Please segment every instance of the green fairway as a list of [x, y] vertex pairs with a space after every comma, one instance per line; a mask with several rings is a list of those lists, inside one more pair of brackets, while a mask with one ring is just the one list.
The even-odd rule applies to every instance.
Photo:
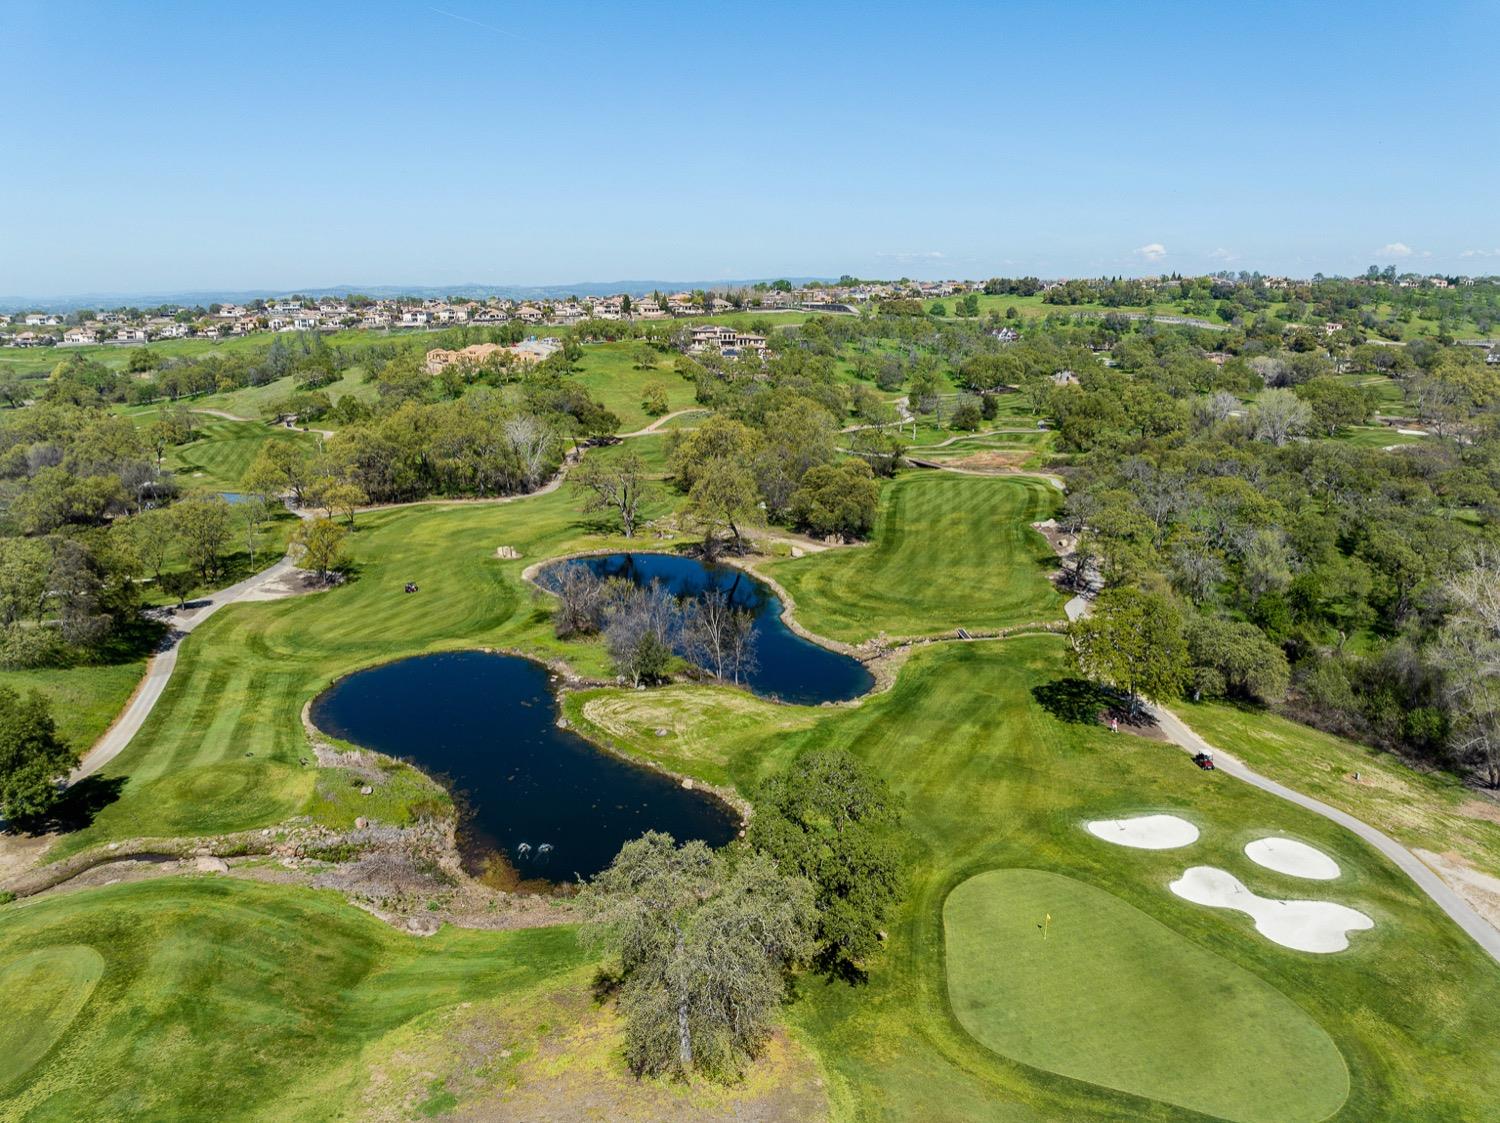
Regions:
[[191, 442], [170, 448], [166, 466], [177, 473], [182, 483], [190, 490], [236, 491], [247, 469], [267, 442], [291, 442], [313, 449], [320, 439], [316, 436], [256, 421], [217, 420], [202, 425]]
[[930, 635], [963, 628], [974, 630], [1061, 619], [1063, 598], [1046, 578], [1057, 562], [1041, 536], [1028, 525], [1051, 516], [1060, 500], [1055, 489], [1042, 480], [1030, 478], [985, 478], [919, 470], [885, 485], [875, 531], [868, 545], [767, 564], [764, 568], [795, 598], [798, 622], [816, 633], [855, 643], [884, 632], [891, 636]]
[[1256, 976], [1191, 943], [1145, 913], [1102, 890], [1073, 879], [1036, 870], [1008, 869], [976, 875], [954, 888], [944, 907], [945, 955], [950, 996], [957, 1019], [980, 1042], [1002, 1054], [1043, 1069], [1245, 1123], [1314, 1123], [1335, 1112], [1348, 1094], [1348, 1073], [1334, 1042], [1301, 1009]]
[[463, 1001], [496, 998], [557, 980], [585, 960], [572, 931], [566, 927], [502, 933], [447, 928], [429, 939], [415, 940], [352, 908], [333, 894], [229, 880], [179, 877], [56, 897], [9, 909], [0, 920], [0, 979], [8, 999], [0, 1056], [0, 1117], [36, 1120], [331, 1119], [359, 1114], [347, 1100], [370, 1076], [357, 1061], [364, 1050], [418, 1015]]

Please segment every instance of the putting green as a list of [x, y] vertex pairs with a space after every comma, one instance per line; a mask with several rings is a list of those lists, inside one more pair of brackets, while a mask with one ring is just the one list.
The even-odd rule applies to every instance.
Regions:
[[973, 1037], [998, 1053], [1041, 1069], [1243, 1123], [1315, 1123], [1336, 1111], [1348, 1096], [1349, 1077], [1340, 1052], [1320, 1026], [1276, 989], [1245, 970], [1192, 943], [1138, 909], [1107, 892], [1065, 876], [1028, 869], [1002, 869], [971, 877], [949, 893], [944, 909], [947, 978], [951, 1003], [960, 1022]]
[[6, 1015], [0, 1022], [0, 1091], [6, 1088], [31, 1069], [49, 1050], [86, 1005], [104, 969], [104, 958], [90, 946], [74, 944], [39, 949], [23, 954], [0, 967], [0, 994], [5, 995]]

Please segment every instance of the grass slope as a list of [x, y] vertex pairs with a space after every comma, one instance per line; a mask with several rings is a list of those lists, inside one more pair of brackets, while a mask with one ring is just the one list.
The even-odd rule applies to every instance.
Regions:
[[9, 1005], [3, 1038], [41, 1055], [28, 1065], [11, 1050], [0, 1063], [0, 1117], [20, 1120], [330, 1119], [354, 1117], [343, 1104], [368, 1075], [358, 1062], [364, 1048], [418, 1016], [458, 1002], [516, 994], [571, 970], [584, 961], [571, 928], [502, 933], [447, 929], [424, 941], [399, 933], [328, 894], [224, 879], [172, 878], [44, 899], [9, 909], [0, 921], [0, 969], [6, 981], [37, 976], [38, 956], [51, 958], [48, 989], [28, 989], [20, 1006]]
[[764, 568], [790, 592], [796, 603], [798, 621], [814, 632], [853, 643], [883, 632], [893, 636], [940, 634], [956, 628], [991, 629], [1028, 622], [1060, 619], [1063, 600], [1045, 576], [1057, 564], [1043, 538], [1028, 525], [1053, 514], [1058, 494], [1047, 482], [1031, 478], [987, 478], [917, 471], [886, 484], [871, 544], [778, 562]]
[[123, 663], [84, 666], [71, 668], [49, 668], [0, 672], [0, 682], [22, 693], [36, 689], [50, 701], [58, 733], [80, 752], [86, 752], [107, 729], [126, 704], [145, 672], [144, 660]]
[[[1040, 1068], [1246, 1123], [1315, 1123], [1338, 1109], [1348, 1093], [1348, 1073], [1333, 1041], [1306, 1013], [1258, 977], [1189, 942], [1142, 911], [1082, 881], [1036, 870], [1004, 869], [976, 875], [955, 888], [944, 905], [945, 954], [950, 995], [957, 1018], [975, 1038], [1000, 1053]], [[1163, 965], [1170, 965], [1170, 985], [1162, 977]]]
[[666, 390], [670, 412], [695, 406], [695, 386], [672, 370], [672, 355], [653, 351], [655, 367], [643, 370], [635, 368], [636, 357], [645, 345], [637, 341], [632, 343], [593, 344], [584, 347], [574, 377], [620, 419], [621, 432], [632, 432], [648, 426], [656, 418], [643, 411], [641, 404], [644, 389], [650, 382], [659, 382]]
[[1231, 753], [1262, 774], [1341, 809], [1382, 830], [1410, 847], [1460, 854], [1493, 875], [1500, 876], [1500, 806], [1476, 794], [1451, 772], [1417, 772], [1389, 753], [1326, 733], [1261, 710], [1216, 703], [1180, 707], [1177, 712], [1190, 726], [1212, 744]]

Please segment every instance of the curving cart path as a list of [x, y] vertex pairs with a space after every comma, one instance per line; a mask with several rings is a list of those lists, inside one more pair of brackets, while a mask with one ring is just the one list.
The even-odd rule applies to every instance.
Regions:
[[1331, 820], [1363, 839], [1389, 859], [1495, 960], [1500, 962], [1500, 931], [1488, 922], [1430, 868], [1404, 847], [1386, 834], [1341, 810], [1260, 775], [1232, 755], [1211, 745], [1172, 712], [1160, 706], [1152, 706], [1152, 712], [1164, 732], [1188, 753], [1208, 752], [1213, 755], [1216, 768], [1256, 787]]
[[149, 659], [145, 676], [117, 720], [95, 743], [69, 776], [67, 783], [71, 785], [97, 771], [116, 757], [140, 729], [161, 695], [174, 670], [180, 643], [185, 636], [219, 609], [282, 577], [294, 567], [289, 558], [283, 558], [271, 566], [238, 583], [212, 593], [183, 610], [175, 610], [166, 617], [171, 630], [161, 648]]

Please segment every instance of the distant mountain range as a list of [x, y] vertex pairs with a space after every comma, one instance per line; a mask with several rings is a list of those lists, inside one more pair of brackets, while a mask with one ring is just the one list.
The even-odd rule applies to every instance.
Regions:
[[628, 280], [557, 285], [490, 285], [473, 283], [438, 286], [360, 285], [355, 284], [282, 289], [208, 290], [144, 293], [100, 292], [48, 297], [0, 296], [0, 312], [37, 311], [64, 313], [83, 308], [152, 307], [168, 303], [191, 306], [219, 303], [243, 304], [253, 300], [286, 297], [294, 294], [314, 299], [358, 293], [379, 299], [406, 296], [421, 298], [465, 297], [482, 299], [493, 297], [517, 300], [550, 300], [575, 295], [582, 297], [628, 293], [635, 297], [656, 291], [669, 292], [697, 289], [722, 290], [782, 279], [798, 284], [836, 279], [823, 277], [768, 277], [743, 280]]

